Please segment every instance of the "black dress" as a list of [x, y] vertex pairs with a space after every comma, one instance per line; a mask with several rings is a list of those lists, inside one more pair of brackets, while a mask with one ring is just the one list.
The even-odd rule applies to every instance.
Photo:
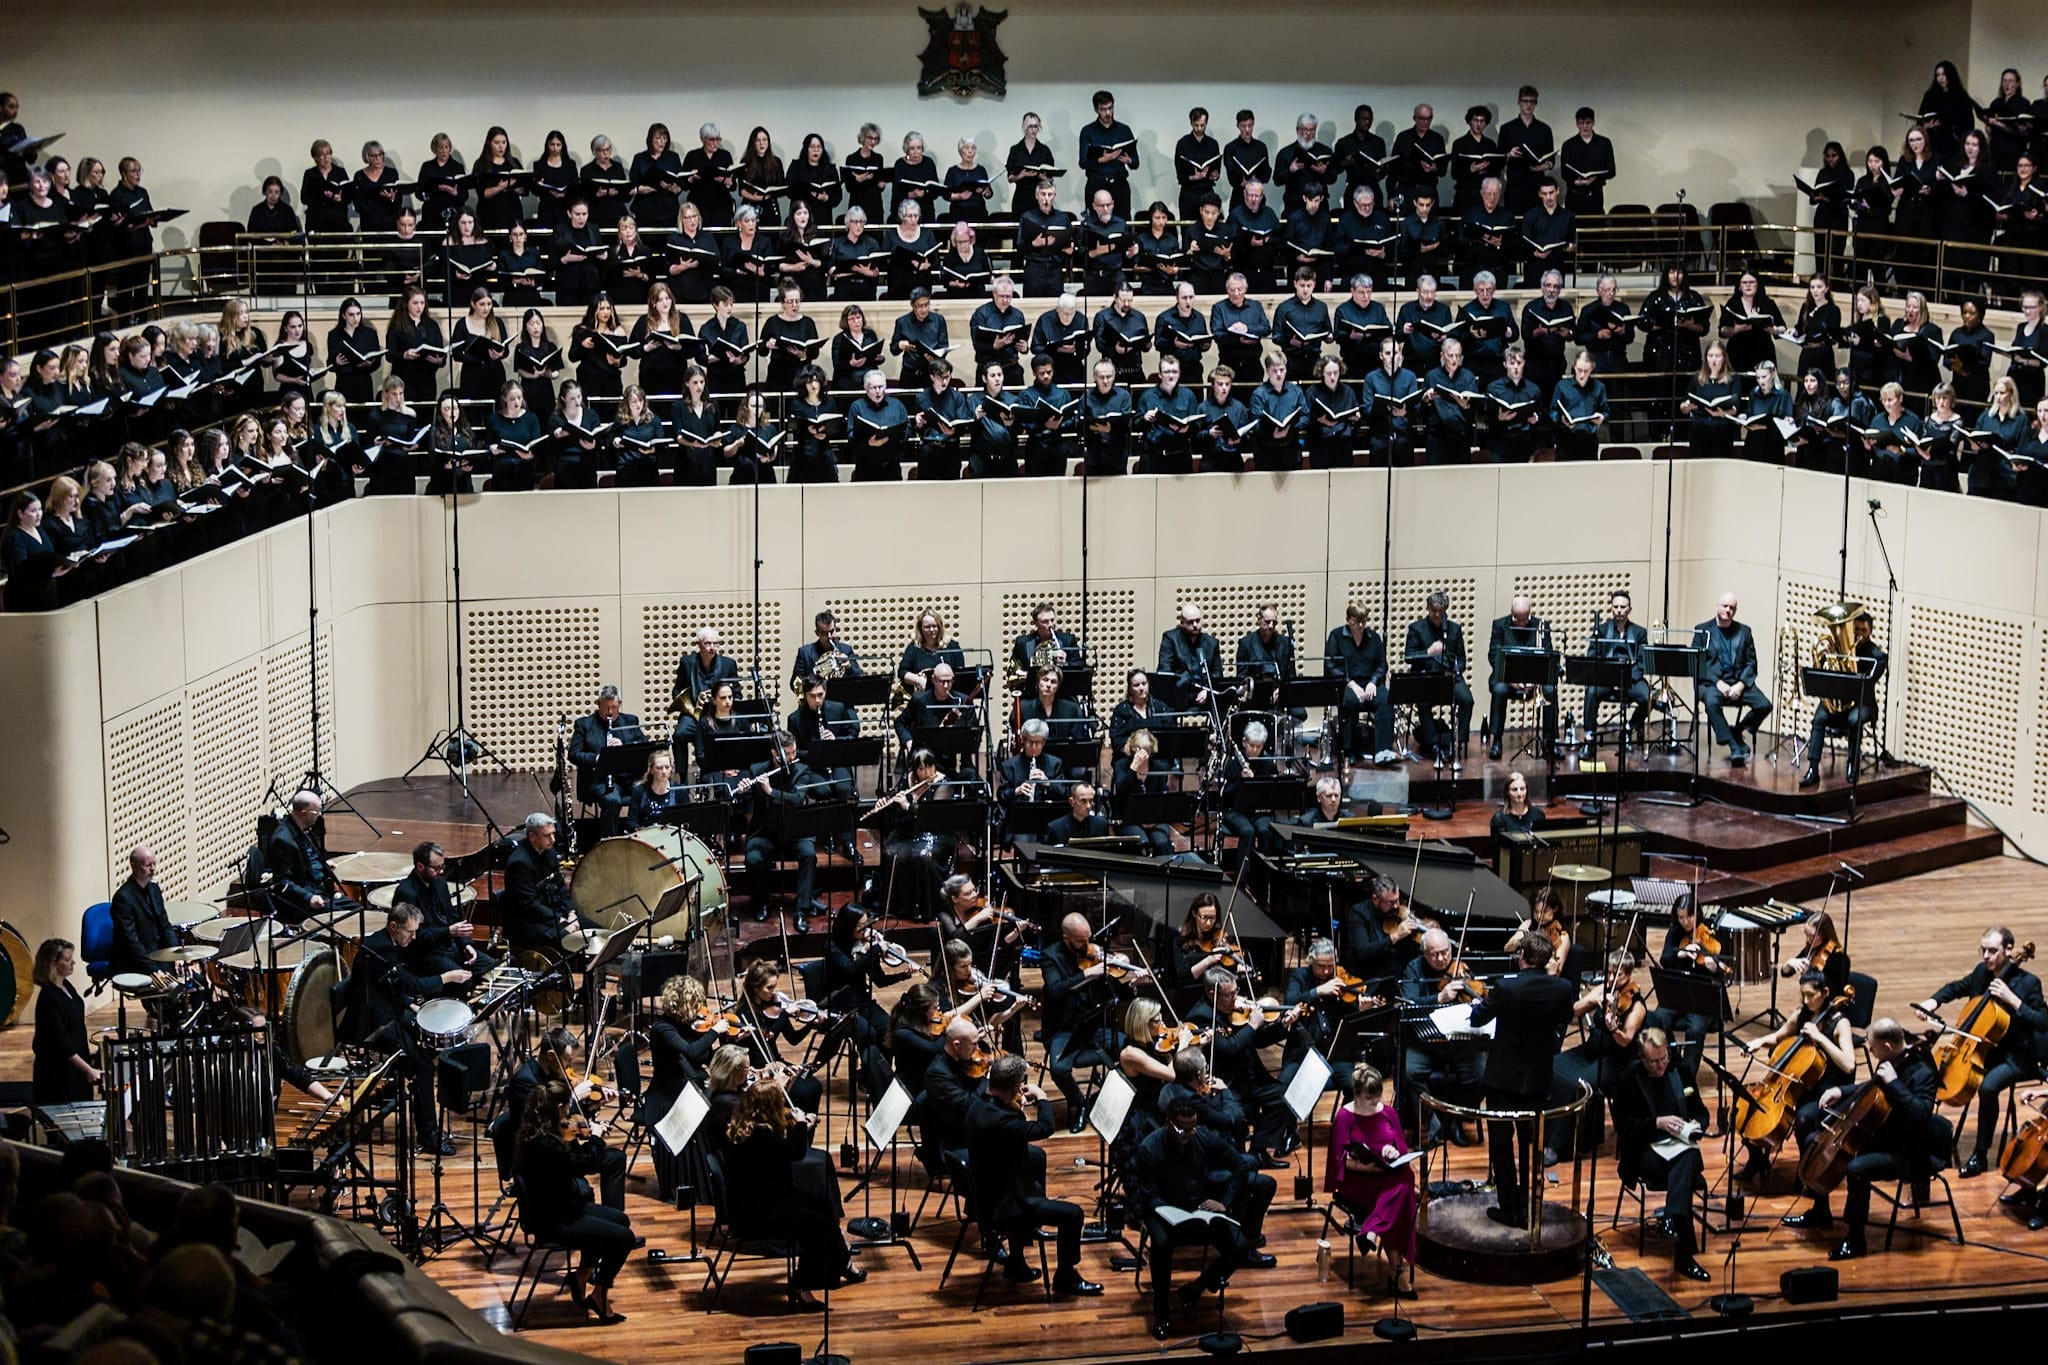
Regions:
[[82, 1102], [94, 1099], [94, 1085], [72, 1062], [73, 1057], [91, 1058], [82, 997], [66, 982], [59, 986], [41, 988], [36, 997], [33, 1043], [32, 1095], [37, 1104]]
[[734, 1222], [743, 1236], [762, 1233], [794, 1241], [798, 1246], [798, 1266], [792, 1287], [817, 1290], [833, 1287], [849, 1263], [849, 1252], [832, 1210], [794, 1181], [796, 1167], [810, 1147], [811, 1129], [805, 1125], [793, 1125], [779, 1137], [770, 1129], [755, 1130], [745, 1141], [730, 1145], [724, 1159], [724, 1181]]

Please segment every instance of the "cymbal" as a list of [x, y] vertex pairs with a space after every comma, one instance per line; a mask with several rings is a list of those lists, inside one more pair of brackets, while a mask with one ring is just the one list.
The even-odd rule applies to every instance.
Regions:
[[331, 871], [336, 881], [357, 884], [399, 882], [409, 875], [414, 864], [409, 853], [386, 851], [364, 851], [336, 857], [332, 862]]
[[218, 908], [211, 902], [174, 902], [167, 902], [166, 909], [167, 917], [174, 928], [185, 929], [214, 918], [218, 915]]
[[151, 961], [172, 964], [182, 964], [210, 960], [218, 954], [218, 946], [214, 944], [194, 944], [173, 946], [154, 951], [149, 956]]
[[1561, 863], [1553, 866], [1549, 874], [1553, 880], [1562, 880], [1578, 883], [1594, 883], [1608, 881], [1613, 875], [1609, 869], [1590, 864], [1568, 863]]
[[300, 926], [302, 931], [327, 934], [350, 939], [365, 938], [385, 928], [388, 920], [387, 911], [367, 909], [332, 911], [308, 917]]
[[[374, 910], [388, 911], [395, 902], [396, 882], [371, 888], [364, 900]], [[478, 899], [478, 894], [473, 886], [464, 885], [452, 889], [453, 903], [458, 907], [470, 905]]]

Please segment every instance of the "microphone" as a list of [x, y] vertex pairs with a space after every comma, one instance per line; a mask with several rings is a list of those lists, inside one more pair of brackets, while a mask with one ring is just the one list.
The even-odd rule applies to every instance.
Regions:
[[1870, 511], [1875, 512], [1882, 510], [1882, 504], [1880, 500], [1874, 497], [1867, 500], [1867, 506]]
[[1858, 880], [1866, 880], [1865, 874], [1845, 862], [1838, 862], [1837, 866], [1840, 871]]

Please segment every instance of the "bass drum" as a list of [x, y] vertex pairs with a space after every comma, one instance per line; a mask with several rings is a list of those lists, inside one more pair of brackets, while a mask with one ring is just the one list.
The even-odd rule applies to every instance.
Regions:
[[333, 1056], [338, 1049], [332, 992], [341, 979], [339, 960], [333, 949], [324, 947], [308, 953], [293, 971], [288, 982], [278, 1032], [282, 1047], [293, 1061], [303, 1066], [311, 1059]]
[[[662, 898], [687, 881], [703, 878], [693, 897], [701, 921], [712, 922], [724, 918], [729, 898], [726, 876], [707, 846], [690, 831], [659, 825], [634, 834], [605, 839], [585, 853], [575, 870], [571, 897], [580, 916], [612, 931], [632, 920], [654, 914]], [[687, 900], [683, 911], [661, 919], [653, 927], [654, 935], [686, 936], [691, 927]]]
[[5, 954], [7, 970], [0, 970], [0, 1027], [11, 1026], [17, 1021], [33, 993], [33, 955], [25, 939], [11, 923], [0, 921], [0, 954]]

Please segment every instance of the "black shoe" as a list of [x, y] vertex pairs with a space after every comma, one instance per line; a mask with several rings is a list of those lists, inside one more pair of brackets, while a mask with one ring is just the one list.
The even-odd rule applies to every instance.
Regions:
[[1677, 1274], [1699, 1282], [1711, 1282], [1713, 1275], [1690, 1256], [1674, 1262], [1674, 1269]]
[[1771, 1167], [1770, 1159], [1759, 1152], [1753, 1152], [1738, 1173], [1737, 1179], [1745, 1183], [1761, 1184], [1767, 1180]]
[[807, 935], [810, 929], [809, 919], [807, 913], [800, 911], [795, 914], [795, 930], [798, 935]]
[[633, 1249], [638, 1250], [645, 1247], [647, 1240], [646, 1236], [636, 1234], [634, 1238]]
[[2031, 1205], [2037, 1192], [2024, 1187], [2015, 1187], [2004, 1192], [1998, 1198], [1998, 1204], [2008, 1207]]
[[2037, 1210], [2027, 1220], [2025, 1224], [2028, 1230], [2038, 1232], [2048, 1227], [2048, 1211]]
[[1854, 762], [1847, 766], [1846, 777], [1848, 782], [1854, 784], [1859, 781], [1860, 769]]
[[1810, 1209], [1803, 1213], [1787, 1215], [1781, 1221], [1781, 1226], [1795, 1230], [1813, 1230], [1824, 1231], [1833, 1229], [1834, 1222], [1831, 1212], [1818, 1209]]
[[1959, 1172], [1959, 1178], [1964, 1179], [1971, 1179], [1981, 1176], [1986, 1171], [1986, 1164], [1985, 1155], [1980, 1151], [1972, 1153], [1964, 1163]]
[[1054, 1292], [1059, 1294], [1081, 1296], [1095, 1296], [1103, 1293], [1103, 1284], [1084, 1279], [1075, 1268], [1062, 1268], [1056, 1272], [1053, 1284]]
[[1746, 764], [1750, 756], [1750, 751], [1747, 745], [1738, 743], [1731, 745], [1729, 759], [1732, 766], [1740, 766]]
[[1489, 760], [1499, 760], [1502, 756], [1502, 745], [1497, 741], [1490, 743], [1487, 753]]
[[1151, 1334], [1155, 1340], [1164, 1341], [1168, 1339], [1172, 1333], [1172, 1325], [1168, 1319], [1161, 1317], [1155, 1323], [1151, 1330]]
[[1007, 1281], [1018, 1284], [1035, 1282], [1043, 1274], [1037, 1267], [1026, 1264], [1021, 1257], [1013, 1256], [1010, 1264], [1005, 1270], [1004, 1274]]
[[1070, 1120], [1070, 1133], [1079, 1134], [1085, 1131], [1087, 1123], [1087, 1108], [1084, 1104], [1075, 1107]]
[[1671, 1217], [1668, 1212], [1661, 1212], [1655, 1216], [1654, 1225], [1660, 1234], [1668, 1240], [1676, 1240], [1676, 1228]]
[[1272, 1170], [1281, 1169], [1287, 1169], [1292, 1165], [1289, 1161], [1268, 1151], [1260, 1150], [1254, 1153], [1258, 1161], [1260, 1168]]
[[1270, 1253], [1262, 1251], [1252, 1251], [1246, 1258], [1246, 1265], [1252, 1268], [1263, 1269], [1273, 1268], [1277, 1264], [1276, 1257]]
[[840, 1281], [845, 1284], [857, 1284], [865, 1282], [869, 1277], [869, 1272], [865, 1269], [849, 1262], [840, 1272]]
[[1862, 1243], [1854, 1239], [1846, 1238], [1829, 1251], [1829, 1260], [1834, 1261], [1842, 1261], [1856, 1258], [1864, 1255], [1866, 1249]]
[[455, 1154], [457, 1150], [454, 1140], [445, 1136], [437, 1138], [429, 1138], [420, 1143], [417, 1150], [421, 1155], [435, 1155], [450, 1156]]
[[768, 917], [768, 910], [766, 904], [763, 903], [755, 907], [753, 915], [754, 921], [758, 923], [765, 923]]
[[1522, 1220], [1511, 1215], [1501, 1207], [1495, 1206], [1486, 1210], [1486, 1216], [1495, 1223], [1518, 1229], [1522, 1228]]
[[1199, 1279], [1181, 1287], [1176, 1293], [1182, 1307], [1191, 1309], [1197, 1306], [1202, 1296], [1209, 1288], [1205, 1279]]
[[1810, 766], [1801, 777], [1798, 783], [1799, 789], [1808, 789], [1819, 785], [1820, 777], [1817, 766]]

